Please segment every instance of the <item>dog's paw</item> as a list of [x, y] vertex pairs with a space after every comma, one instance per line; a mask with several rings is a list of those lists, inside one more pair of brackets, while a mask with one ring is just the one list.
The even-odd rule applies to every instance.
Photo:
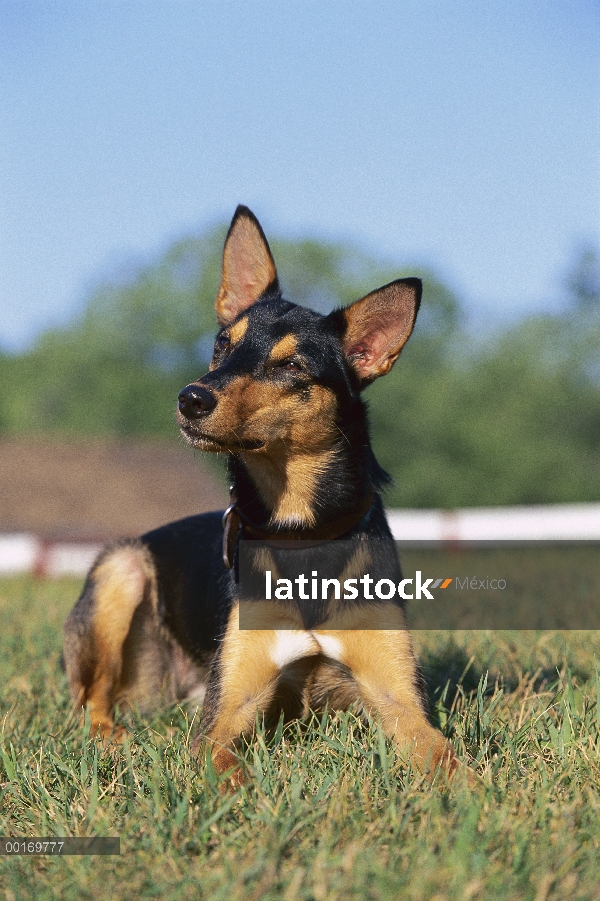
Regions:
[[435, 782], [438, 788], [447, 789], [451, 787], [454, 791], [462, 786], [472, 791], [484, 787], [484, 781], [471, 767], [454, 757], [452, 761], [444, 766], [437, 769], [430, 781]]
[[115, 725], [112, 721], [107, 720], [103, 720], [92, 724], [91, 734], [104, 745], [118, 744], [122, 744], [128, 735], [128, 731], [122, 726]]
[[235, 791], [247, 782], [247, 776], [240, 763], [238, 756], [232, 751], [226, 748], [220, 748], [212, 752], [212, 762], [216, 775], [223, 778], [219, 785], [219, 791], [223, 794]]

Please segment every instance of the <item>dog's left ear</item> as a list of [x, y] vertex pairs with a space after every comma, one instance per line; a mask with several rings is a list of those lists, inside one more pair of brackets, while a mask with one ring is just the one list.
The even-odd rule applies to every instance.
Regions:
[[257, 219], [247, 207], [240, 205], [235, 212], [224, 245], [221, 283], [216, 301], [216, 311], [219, 324], [223, 327], [232, 321], [256, 301], [267, 289], [278, 290], [278, 282], [276, 269], [267, 240]]
[[420, 304], [422, 291], [422, 281], [417, 278], [405, 278], [393, 282], [371, 293], [343, 310], [337, 311], [336, 315], [344, 318], [342, 345], [346, 359], [357, 375], [361, 388], [390, 371], [412, 331]]

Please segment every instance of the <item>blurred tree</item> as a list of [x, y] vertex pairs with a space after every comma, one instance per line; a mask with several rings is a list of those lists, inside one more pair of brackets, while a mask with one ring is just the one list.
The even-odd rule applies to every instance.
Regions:
[[[599, 500], [600, 494], [600, 309], [598, 302], [598, 257], [587, 250], [575, 261], [569, 283], [574, 303], [563, 315], [536, 315], [505, 330], [496, 330], [483, 341], [473, 339], [463, 325], [460, 308], [452, 292], [430, 272], [415, 268], [395, 270], [345, 245], [319, 242], [274, 240], [272, 246], [285, 296], [325, 312], [339, 304], [346, 304], [401, 275], [420, 275], [424, 281], [424, 297], [415, 332], [391, 373], [367, 390], [376, 455], [396, 480], [387, 497], [388, 504], [424, 507]], [[175, 243], [156, 263], [97, 289], [81, 317], [67, 329], [46, 332], [31, 351], [17, 356], [0, 355], [0, 429], [5, 432], [138, 435], [178, 437], [173, 415], [179, 389], [206, 370], [216, 327], [213, 306], [219, 279], [224, 228]]]
[[[411, 339], [392, 373], [371, 389], [371, 414], [380, 462], [396, 476], [387, 501], [392, 505], [424, 507], [435, 506], [449, 507], [600, 500], [600, 255], [589, 247], [575, 257], [568, 282], [573, 304], [560, 315], [536, 314], [506, 329], [496, 329], [483, 341], [475, 341], [462, 329], [454, 329], [445, 336], [443, 353], [432, 359], [428, 342]], [[394, 397], [395, 418], [390, 424], [390, 395]]]
[[370, 410], [380, 463], [396, 476], [387, 501], [392, 505], [421, 507], [438, 506], [450, 507], [529, 503], [570, 502], [600, 499], [600, 386], [587, 374], [585, 356], [577, 357], [577, 345], [565, 338], [565, 323], [558, 317], [536, 316], [511, 328], [484, 345], [473, 346], [463, 333], [453, 339], [449, 356], [428, 371], [412, 356], [410, 342], [391, 374], [371, 388]]

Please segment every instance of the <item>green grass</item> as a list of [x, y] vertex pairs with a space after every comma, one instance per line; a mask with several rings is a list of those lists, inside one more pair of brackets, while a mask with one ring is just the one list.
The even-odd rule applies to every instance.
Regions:
[[600, 658], [600, 636], [596, 633], [496, 632], [415, 633], [425, 672], [433, 719], [483, 778], [479, 790], [456, 784], [448, 791], [426, 785], [400, 764], [375, 723], [366, 727], [351, 713], [284, 728], [268, 741], [261, 732], [244, 754], [253, 778], [250, 786], [231, 796], [222, 796], [213, 772], [195, 761], [188, 750], [195, 709], [169, 708], [149, 719], [127, 713], [132, 739], [119, 749], [104, 748], [90, 739], [85, 724], [72, 715], [60, 662], [61, 626], [79, 588], [75, 581], [0, 581], [1, 693], [0, 833], [4, 835], [119, 835], [121, 857], [0, 858], [0, 897], [48, 899], [128, 898], [251, 899], [433, 899], [437, 900], [600, 899], [600, 708], [595, 660]]

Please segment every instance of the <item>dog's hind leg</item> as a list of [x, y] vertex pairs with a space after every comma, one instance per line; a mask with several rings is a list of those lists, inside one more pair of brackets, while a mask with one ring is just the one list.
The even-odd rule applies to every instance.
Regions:
[[143, 630], [145, 624], [139, 622], [143, 606], [152, 617], [156, 580], [153, 563], [148, 551], [140, 542], [129, 542], [108, 550], [97, 561], [89, 575], [80, 598], [66, 621], [64, 633], [64, 659], [71, 695], [76, 705], [81, 707], [88, 706], [93, 730], [107, 736], [113, 729], [113, 709], [127, 688], [123, 681], [129, 681], [133, 662], [124, 660], [125, 645], [131, 647], [130, 633], [135, 616], [138, 631]]

